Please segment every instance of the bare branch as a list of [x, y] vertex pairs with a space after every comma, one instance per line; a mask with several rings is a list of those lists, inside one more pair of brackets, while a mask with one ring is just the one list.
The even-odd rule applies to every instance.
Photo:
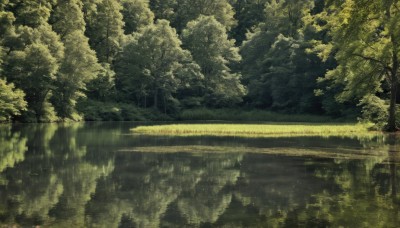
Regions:
[[365, 60], [366, 60], [380, 64], [384, 69], [388, 71], [392, 71], [392, 68], [386, 64], [382, 61], [374, 58], [372, 57], [364, 56], [360, 54], [353, 53], [353, 55], [361, 58]]

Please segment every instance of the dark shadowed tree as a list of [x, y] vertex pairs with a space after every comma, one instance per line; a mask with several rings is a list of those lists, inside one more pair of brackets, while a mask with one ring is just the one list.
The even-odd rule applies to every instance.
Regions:
[[154, 14], [153, 13], [150, 9], [148, 0], [122, 0], [121, 4], [122, 4], [123, 9], [122, 7], [123, 20], [125, 24], [124, 29], [125, 34], [130, 34], [137, 31], [142, 28], [153, 23], [154, 18]]
[[122, 8], [120, 1], [116, 0], [84, 0], [83, 10], [85, 15], [86, 27], [86, 34], [89, 38], [89, 42], [92, 49], [94, 49], [100, 62], [111, 63], [116, 55], [120, 50], [124, 33], [123, 28], [124, 27], [123, 16], [121, 12]]
[[85, 26], [84, 16], [82, 10], [82, 2], [75, 0], [66, 0], [64, 1], [59, 1], [53, 12], [51, 20], [53, 23], [53, 28], [60, 36], [65, 48], [64, 54], [55, 84], [52, 100], [58, 116], [63, 119], [70, 118], [75, 119], [79, 118], [76, 113], [75, 106], [78, 98], [84, 95], [84, 91], [86, 88], [86, 83], [96, 77], [101, 66], [97, 63], [96, 53], [89, 47], [88, 38], [84, 36]]
[[198, 75], [198, 66], [192, 63], [190, 52], [186, 51], [181, 48], [181, 42], [176, 33], [175, 29], [171, 28], [168, 21], [164, 20], [158, 20], [156, 24], [145, 27], [141, 34], [135, 34], [125, 48], [120, 60], [117, 73], [118, 87], [126, 93], [135, 94], [138, 100], [141, 99], [146, 100], [147, 95], [153, 98], [152, 105], [156, 108], [160, 107], [160, 99], [161, 97], [164, 110], [165, 112], [167, 108], [167, 102], [173, 102], [173, 94], [179, 87], [183, 86], [187, 78]]
[[238, 52], [239, 49], [235, 47], [234, 40], [229, 39], [224, 25], [220, 23], [212, 16], [200, 16], [197, 20], [189, 22], [182, 34], [184, 47], [191, 51], [194, 61], [201, 67], [201, 71], [204, 76], [203, 87], [201, 94], [209, 104], [217, 106], [236, 103], [241, 101], [241, 97], [245, 94], [245, 90], [240, 81], [241, 75], [233, 72], [230, 68], [231, 65], [239, 62], [242, 59]]

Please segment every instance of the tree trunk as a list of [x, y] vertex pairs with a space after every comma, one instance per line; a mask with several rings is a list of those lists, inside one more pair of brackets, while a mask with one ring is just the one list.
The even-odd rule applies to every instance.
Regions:
[[399, 60], [397, 55], [398, 45], [397, 41], [394, 35], [392, 33], [391, 37], [391, 41], [393, 45], [392, 60], [392, 64], [393, 64], [390, 74], [391, 72], [391, 94], [389, 112], [389, 118], [387, 127], [387, 131], [392, 132], [394, 132], [398, 130], [396, 126], [396, 104], [398, 85], [398, 78]]
[[397, 88], [398, 86], [396, 74], [392, 75], [391, 96], [390, 99], [389, 116], [387, 128], [386, 130], [390, 132], [392, 132], [397, 131], [396, 122], [396, 108], [397, 92]]
[[154, 102], [153, 106], [156, 110], [158, 106], [158, 89], [155, 89], [154, 94]]
[[39, 111], [35, 111], [35, 114], [36, 122], [39, 123], [41, 122], [41, 113], [40, 115]]
[[[110, 55], [109, 40], [110, 21], [109, 15], [107, 13], [106, 18], [107, 16], [106, 34], [106, 62], [109, 63], [110, 63]], [[109, 3], [109, 1], [107, 0], [108, 7], [110, 6]]]
[[[390, 101], [389, 114], [388, 123], [386, 127], [386, 130], [390, 132], [394, 132], [398, 130], [396, 126], [396, 103], [398, 84], [398, 76], [399, 60], [397, 54], [398, 46], [397, 39], [393, 33], [391, 32], [390, 36], [392, 45], [393, 45], [392, 56], [392, 63], [393, 65], [390, 71], [391, 77], [391, 94]], [[391, 17], [392, 17], [391, 12], [391, 6], [394, 4], [392, 3], [389, 5], [387, 5], [386, 12], [387, 21], [390, 21]]]
[[40, 94], [40, 96], [38, 98], [39, 101], [35, 104], [33, 105], [35, 106], [34, 108], [36, 119], [37, 122], [40, 123], [42, 118], [44, 114], [44, 105], [46, 101], [47, 96], [50, 91], [49, 89], [45, 91], [44, 94]]
[[163, 93], [163, 100], [164, 110], [164, 114], [168, 113], [167, 112], [166, 100], [165, 93]]

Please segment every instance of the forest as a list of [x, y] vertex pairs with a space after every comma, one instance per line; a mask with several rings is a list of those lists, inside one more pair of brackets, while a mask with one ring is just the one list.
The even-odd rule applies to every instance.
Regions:
[[366, 0], [120, 0], [0, 0], [0, 122], [43, 122], [113, 120], [172, 120], [181, 118], [182, 113], [224, 110], [262, 111], [293, 115], [304, 114], [336, 118], [350, 117], [372, 122], [389, 131], [396, 131], [399, 120], [396, 116], [400, 67], [400, 2], [396, 0], [371, 1]]

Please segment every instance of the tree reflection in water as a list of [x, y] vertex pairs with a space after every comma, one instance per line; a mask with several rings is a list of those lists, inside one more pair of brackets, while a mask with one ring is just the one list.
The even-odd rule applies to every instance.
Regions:
[[[299, 226], [393, 227], [400, 222], [399, 169], [400, 158], [398, 144], [400, 140], [394, 135], [367, 139], [325, 138], [250, 139], [236, 138], [209, 138], [205, 137], [181, 138], [135, 137], [123, 134], [127, 128], [120, 124], [43, 124], [39, 125], [0, 125], [0, 224], [7, 226], [15, 225], [26, 226], [39, 225], [55, 227], [166, 227], [188, 226], [193, 227], [215, 226], [236, 227], [288, 227]], [[362, 154], [368, 152], [369, 156], [338, 158], [299, 156], [285, 156], [284, 150], [298, 149], [309, 150], [335, 151], [342, 153], [358, 151]], [[269, 148], [278, 151], [280, 155], [253, 153], [261, 148]], [[215, 149], [219, 153], [196, 152], [196, 145]], [[155, 148], [157, 151], [133, 152], [126, 148]], [[190, 148], [195, 151], [188, 152], [183, 149], [180, 153], [171, 153], [170, 148]], [[223, 147], [225, 152], [221, 152], [217, 147]]]

